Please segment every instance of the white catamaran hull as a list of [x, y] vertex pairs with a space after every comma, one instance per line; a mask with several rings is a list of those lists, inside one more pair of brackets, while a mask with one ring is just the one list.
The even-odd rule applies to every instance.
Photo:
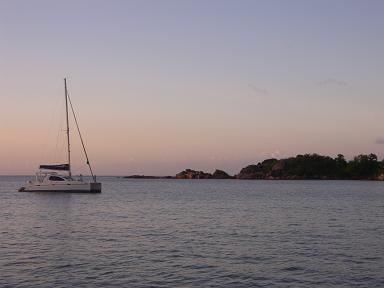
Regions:
[[23, 187], [18, 190], [21, 192], [53, 192], [86, 193], [101, 193], [101, 183], [97, 183], [80, 182], [75, 183], [28, 183]]

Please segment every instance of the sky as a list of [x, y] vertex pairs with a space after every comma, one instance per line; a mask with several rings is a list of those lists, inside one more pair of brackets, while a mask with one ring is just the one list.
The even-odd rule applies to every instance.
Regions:
[[[97, 175], [173, 175], [187, 168], [212, 172], [217, 168], [235, 174], [243, 167], [271, 157], [282, 158], [307, 153], [317, 153], [334, 157], [341, 152], [349, 159], [358, 154], [376, 153], [381, 160], [384, 156], [384, 0], [322, 0], [284, 0], [225, 1], [206, 0], [74, 1], [0, 0], [0, 175], [33, 174], [40, 163], [65, 163], [64, 98], [63, 78], [67, 76], [69, 90], [92, 164]], [[73, 128], [71, 134], [74, 173], [86, 173], [86, 165], [76, 132]]]

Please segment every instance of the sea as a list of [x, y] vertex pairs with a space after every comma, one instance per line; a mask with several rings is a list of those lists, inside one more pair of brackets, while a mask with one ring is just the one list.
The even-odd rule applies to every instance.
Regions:
[[226, 180], [126, 179], [115, 177], [98, 177], [103, 186], [102, 194], [32, 193], [16, 191], [28, 178], [21, 176], [0, 176], [0, 287], [209, 287], [384, 287], [384, 182], [356, 181], [316, 181]]

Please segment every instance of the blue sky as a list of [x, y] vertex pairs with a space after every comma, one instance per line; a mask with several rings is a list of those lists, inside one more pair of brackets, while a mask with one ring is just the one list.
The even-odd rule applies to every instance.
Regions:
[[243, 166], [272, 156], [281, 157], [314, 152], [332, 155], [343, 153], [348, 157], [361, 153], [373, 152], [383, 157], [383, 145], [375, 141], [384, 135], [383, 124], [384, 26], [384, 1], [117, 1], [1, 1], [0, 5], [0, 94], [2, 101], [0, 131], [5, 138], [1, 155], [0, 173], [26, 173], [38, 164], [41, 147], [54, 137], [45, 131], [54, 130], [43, 115], [51, 112], [62, 95], [62, 77], [68, 77], [71, 92], [94, 159], [101, 174], [127, 174], [132, 173], [171, 174], [188, 167], [209, 170], [219, 168], [236, 173]]

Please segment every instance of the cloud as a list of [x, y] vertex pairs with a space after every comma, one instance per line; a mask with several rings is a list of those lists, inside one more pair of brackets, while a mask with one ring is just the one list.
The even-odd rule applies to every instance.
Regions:
[[251, 84], [248, 84], [248, 85], [252, 90], [254, 92], [258, 94], [267, 95], [269, 94], [268, 90], [261, 88], [255, 86]]
[[320, 86], [345, 86], [348, 84], [345, 81], [332, 78], [329, 78], [322, 81], [317, 82], [317, 85]]
[[271, 153], [270, 154], [271, 157], [274, 158], [278, 158], [281, 154], [280, 150], [278, 149], [277, 149]]
[[377, 144], [383, 145], [384, 143], [384, 137], [378, 137], [375, 142]]
[[282, 155], [281, 151], [278, 148], [272, 151], [265, 151], [261, 152], [262, 156], [262, 159], [271, 158], [280, 158]]

